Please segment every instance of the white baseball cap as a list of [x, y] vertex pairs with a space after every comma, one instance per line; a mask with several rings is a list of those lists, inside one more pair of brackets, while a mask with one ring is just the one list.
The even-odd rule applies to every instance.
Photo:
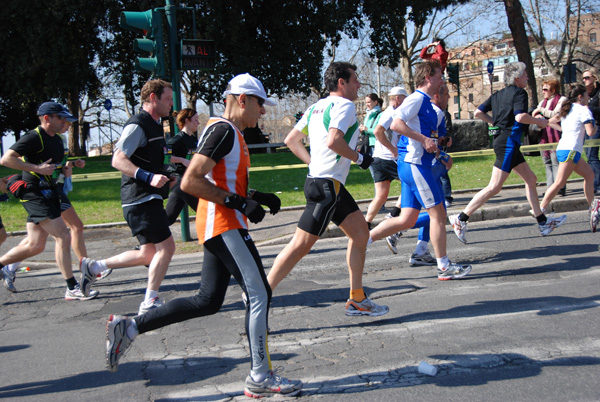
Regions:
[[226, 91], [223, 94], [224, 97], [230, 94], [235, 95], [243, 94], [256, 96], [264, 100], [266, 106], [275, 106], [276, 102], [268, 98], [265, 90], [262, 84], [259, 80], [247, 73], [236, 76], [229, 81]]
[[397, 87], [393, 87], [388, 94], [388, 96], [397, 95], [401, 95], [408, 96], [408, 95], [403, 86], [395, 86]]

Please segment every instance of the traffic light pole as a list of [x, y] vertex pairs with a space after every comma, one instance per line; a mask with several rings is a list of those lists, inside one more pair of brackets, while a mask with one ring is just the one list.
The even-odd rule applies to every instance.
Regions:
[[[173, 104], [174, 110], [181, 110], [180, 70], [179, 68], [177, 31], [176, 14], [177, 7], [173, 4], [172, 0], [166, 0], [166, 5], [165, 10], [167, 21], [169, 34], [171, 70], [171, 80], [173, 91]], [[187, 204], [183, 209], [180, 215], [181, 225], [181, 235], [184, 242], [190, 241], [189, 216]], [[174, 124], [175, 135], [179, 131], [177, 125]]]

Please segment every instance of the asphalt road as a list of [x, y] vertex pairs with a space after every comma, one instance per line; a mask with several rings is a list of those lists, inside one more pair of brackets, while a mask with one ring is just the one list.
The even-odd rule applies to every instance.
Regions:
[[[449, 257], [454, 261], [474, 264], [472, 273], [463, 280], [437, 281], [435, 267], [410, 267], [407, 260], [416, 242], [416, 230], [408, 231], [399, 242], [400, 254], [392, 255], [383, 241], [374, 243], [368, 250], [364, 285], [372, 300], [390, 306], [390, 313], [381, 317], [346, 317], [343, 312], [348, 292], [348, 277], [345, 262], [345, 238], [322, 239], [275, 291], [270, 318], [269, 348], [274, 366], [283, 366], [285, 376], [304, 380], [302, 400], [315, 401], [600, 401], [599, 278], [599, 234], [589, 233], [586, 212], [571, 212], [566, 224], [547, 237], [541, 237], [531, 218], [520, 217], [470, 223], [467, 244], [459, 243], [450, 229], [448, 233]], [[16, 284], [21, 292], [14, 295], [0, 288], [0, 398], [19, 401], [224, 401], [243, 400], [243, 382], [250, 367], [240, 289], [233, 281], [220, 314], [173, 325], [138, 337], [116, 373], [106, 372], [104, 358], [105, 324], [109, 313], [135, 314], [147, 284], [145, 267], [119, 269], [96, 287], [101, 293], [97, 299], [85, 302], [64, 302], [64, 282], [55, 268], [41, 268], [19, 276]], [[176, 256], [160, 291], [167, 300], [196, 292], [201, 275], [202, 253]], [[282, 244], [259, 246], [266, 268], [270, 267]], [[438, 375], [431, 377], [418, 373], [417, 366], [423, 360], [438, 367]]]

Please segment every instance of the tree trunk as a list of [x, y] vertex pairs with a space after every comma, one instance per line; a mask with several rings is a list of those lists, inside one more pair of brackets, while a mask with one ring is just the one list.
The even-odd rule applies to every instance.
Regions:
[[533, 65], [533, 61], [531, 57], [531, 51], [525, 27], [525, 23], [522, 12], [522, 8], [520, 0], [504, 0], [504, 3], [508, 20], [508, 24], [512, 35], [514, 44], [519, 61], [525, 63], [528, 80], [528, 86], [530, 90], [531, 101], [530, 106], [538, 104], [537, 88], [536, 83]]
[[[81, 122], [79, 116], [80, 105], [80, 101], [76, 91], [74, 91], [68, 94], [67, 104], [70, 112], [79, 120], [70, 126], [69, 131], [69, 156], [81, 156], [82, 154], [80, 144], [80, 128]], [[83, 150], [85, 154], [85, 147]]]
[[400, 61], [401, 73], [403, 81], [405, 88], [409, 94], [415, 91], [412, 70], [412, 65], [410, 57], [401, 56]]

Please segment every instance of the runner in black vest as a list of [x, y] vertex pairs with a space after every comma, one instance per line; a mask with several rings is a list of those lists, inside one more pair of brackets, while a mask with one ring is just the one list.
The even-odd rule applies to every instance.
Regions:
[[131, 250], [105, 260], [96, 261], [85, 258], [81, 259], [82, 288], [85, 292], [101, 272], [108, 268], [115, 268], [142, 265], [149, 265], [149, 276], [145, 298], [139, 307], [138, 315], [164, 304], [157, 294], [175, 250], [175, 245], [163, 205], [163, 200], [167, 195], [170, 181], [166, 168], [170, 163], [162, 126], [160, 119], [169, 115], [173, 100], [171, 84], [162, 80], [151, 80], [145, 84], [141, 91], [142, 111], [129, 119], [117, 144], [111, 165], [123, 173], [121, 183], [121, 197], [124, 216], [134, 236], [138, 239], [141, 245], [140, 250]]

